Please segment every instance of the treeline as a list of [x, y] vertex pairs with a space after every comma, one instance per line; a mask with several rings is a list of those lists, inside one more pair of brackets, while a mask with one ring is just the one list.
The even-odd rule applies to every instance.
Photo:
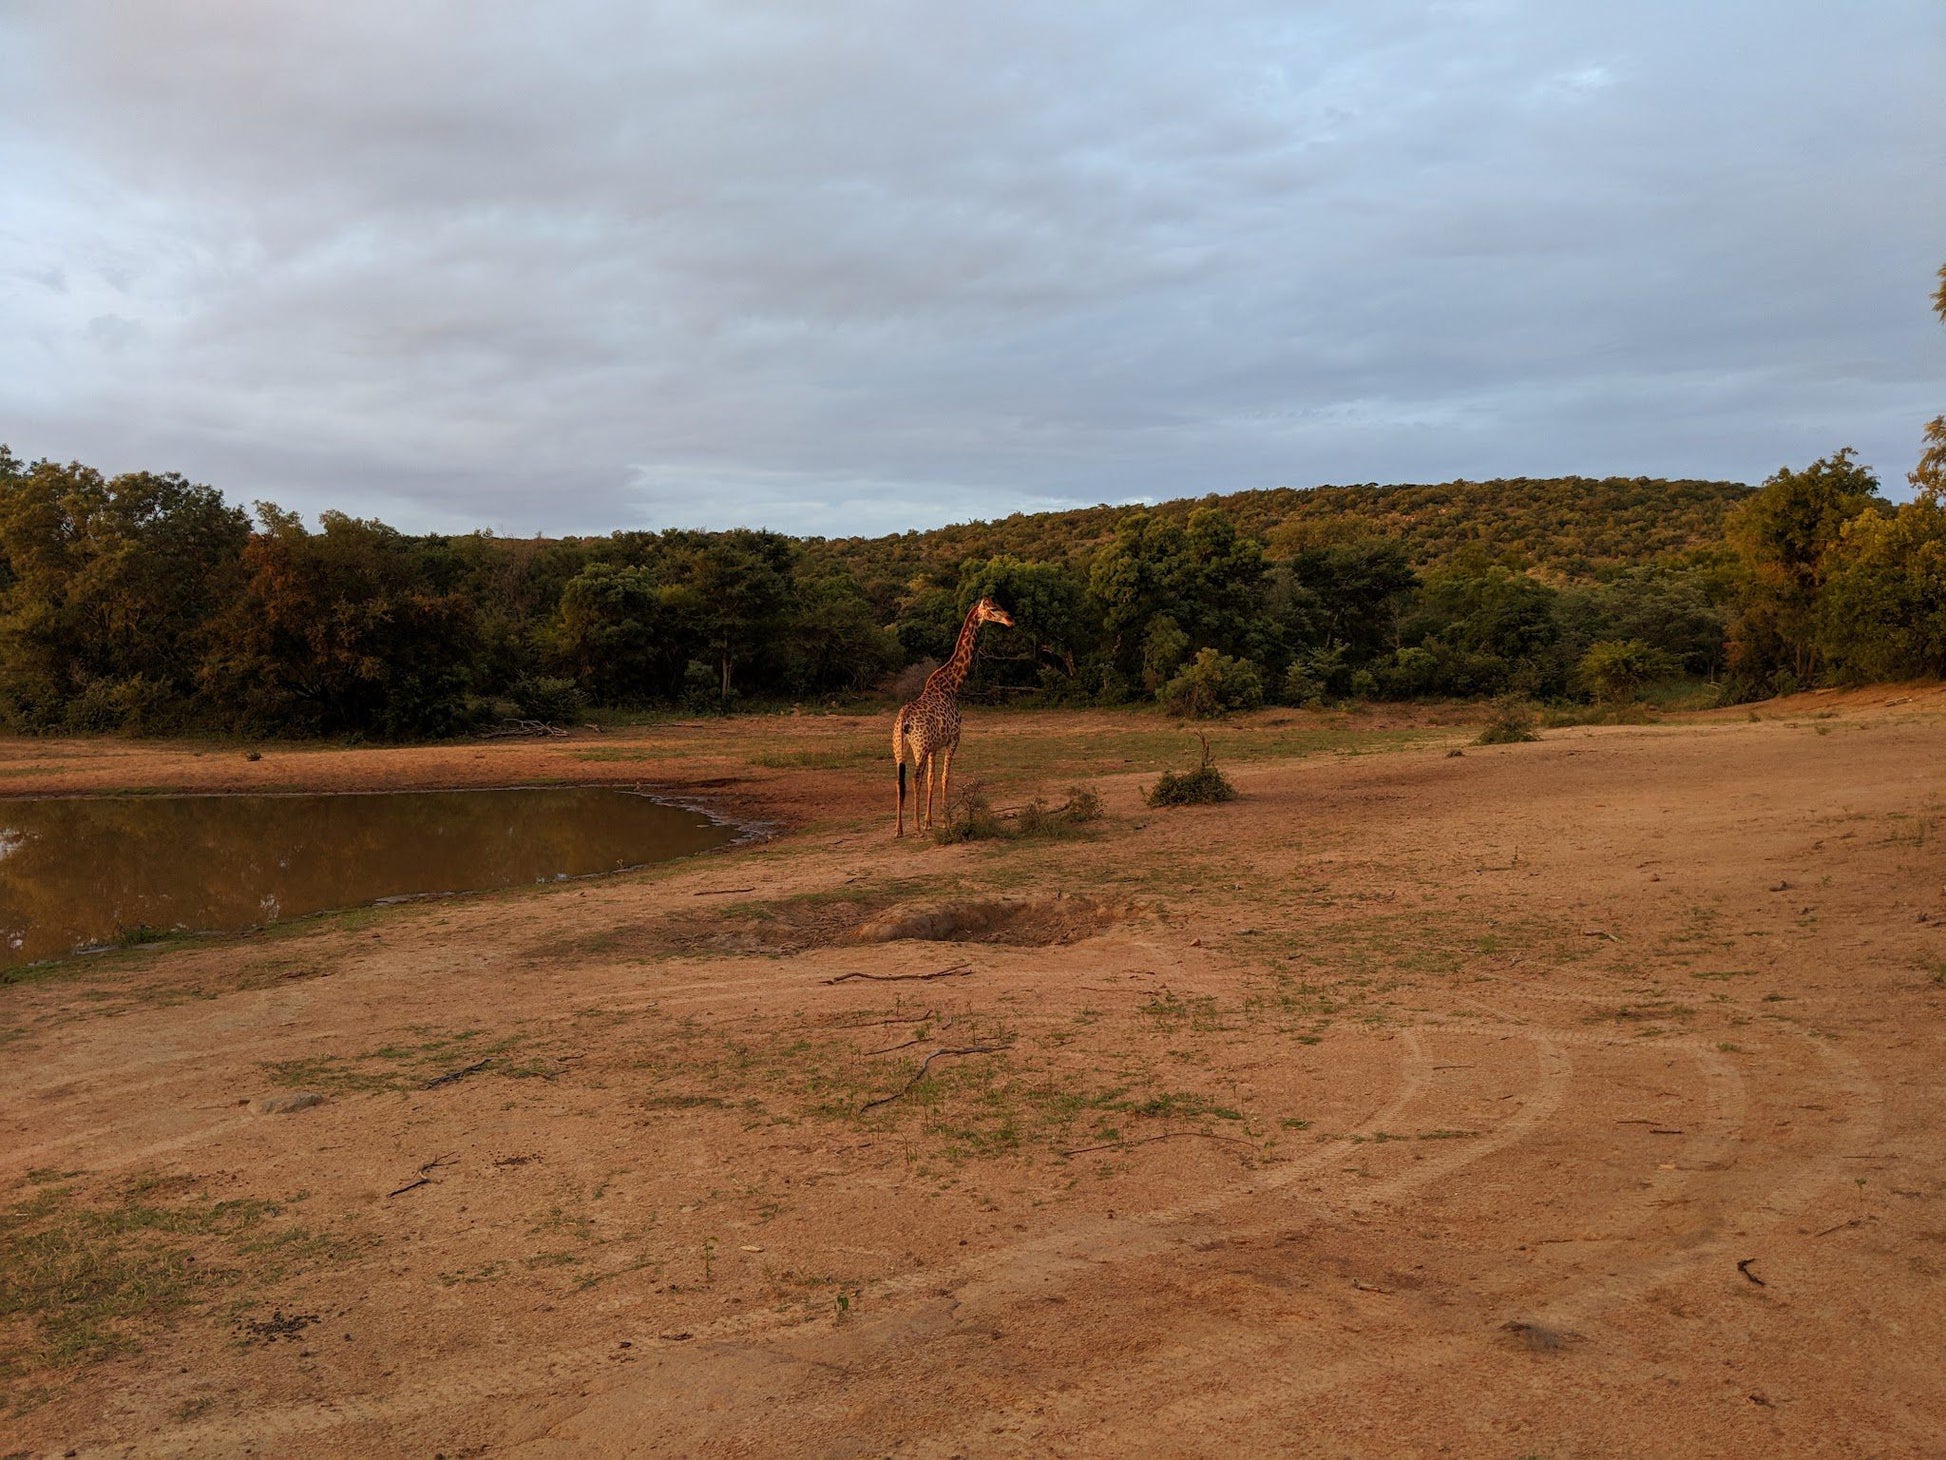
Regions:
[[[105, 476], [83, 465], [20, 461], [0, 446], [0, 725], [22, 732], [225, 730], [249, 734], [425, 737], [458, 733], [498, 715], [564, 720], [590, 706], [708, 708], [869, 692], [946, 653], [969, 604], [989, 593], [1013, 612], [1015, 629], [989, 631], [969, 695], [1018, 702], [1115, 704], [1151, 697], [1187, 714], [1352, 697], [1520, 695], [1628, 699], [1649, 682], [1681, 676], [1718, 681], [1726, 698], [1761, 696], [1827, 682], [1946, 674], [1946, 417], [1929, 424], [1912, 502], [1894, 509], [1848, 449], [1762, 485], [1575, 478], [1241, 493], [1139, 509], [1100, 507], [869, 539], [796, 539], [765, 531], [629, 533], [565, 540], [403, 535], [379, 522], [326, 512], [317, 530], [266, 503], [251, 517], [178, 474]], [[1934, 304], [1946, 319], [1946, 269]]]
[[[1427, 543], [1374, 527], [1368, 513], [1320, 511], [1310, 498], [1264, 533], [1244, 530], [1228, 502], [1117, 510], [1102, 541], [1080, 539], [1066, 513], [951, 530], [953, 562], [925, 534], [834, 543], [756, 531], [636, 533], [564, 541], [405, 535], [376, 522], [327, 512], [317, 530], [267, 504], [252, 518], [182, 476], [135, 473], [109, 479], [83, 465], [23, 464], [0, 447], [0, 723], [23, 732], [225, 730], [251, 734], [422, 737], [453, 734], [508, 713], [562, 721], [588, 706], [705, 708], [870, 692], [907, 667], [944, 657], [967, 606], [986, 593], [1010, 607], [1017, 628], [989, 631], [969, 694], [995, 701], [1111, 704], [1152, 697], [1186, 713], [1354, 697], [1523, 695], [1626, 697], [1647, 682], [1679, 676], [1724, 680], [1730, 694], [1764, 694], [1831, 679], [1946, 671], [1946, 536], [1937, 484], [1946, 447], [1934, 439], [1916, 502], [1893, 512], [1849, 452], [1773, 478], [1761, 490], [1710, 488], [1716, 519], [1659, 554], [1574, 575], [1521, 545], [1522, 503], [1544, 507], [1553, 541], [1572, 527], [1556, 513], [1560, 483], [1484, 483], [1440, 489], [1500, 525], [1494, 542]], [[1590, 501], [1622, 492], [1651, 512], [1661, 483], [1596, 483]], [[1686, 483], [1670, 492], [1691, 511], [1702, 494]], [[1364, 497], [1389, 518], [1385, 488]]]

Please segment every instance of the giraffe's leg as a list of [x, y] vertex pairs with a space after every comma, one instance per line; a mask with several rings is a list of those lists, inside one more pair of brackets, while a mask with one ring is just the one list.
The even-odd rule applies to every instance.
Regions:
[[925, 805], [923, 830], [931, 830], [933, 823], [934, 767], [937, 756], [933, 753], [928, 753], [924, 758], [920, 770], [925, 782]]
[[957, 746], [949, 745], [943, 750], [941, 774], [941, 797], [943, 813], [949, 822], [952, 814], [950, 796], [950, 773], [952, 758]]
[[902, 838], [904, 833], [904, 821], [906, 797], [907, 764], [903, 749], [898, 752], [897, 769], [897, 813], [895, 837]]

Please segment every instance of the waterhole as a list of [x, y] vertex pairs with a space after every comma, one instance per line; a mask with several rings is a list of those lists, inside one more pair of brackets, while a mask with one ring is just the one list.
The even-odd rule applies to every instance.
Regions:
[[135, 942], [176, 931], [228, 931], [400, 897], [485, 890], [611, 871], [689, 855], [728, 843], [737, 831], [699, 813], [612, 788], [567, 788], [317, 795], [107, 797], [0, 800], [0, 967], [31, 963], [106, 944]]

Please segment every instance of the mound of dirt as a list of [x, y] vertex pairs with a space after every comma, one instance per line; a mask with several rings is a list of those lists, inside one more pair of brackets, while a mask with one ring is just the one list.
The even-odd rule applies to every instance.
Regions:
[[1087, 898], [1058, 895], [1033, 899], [992, 898], [952, 902], [921, 909], [900, 909], [858, 926], [852, 940], [867, 943], [909, 940], [944, 942], [980, 942], [1021, 946], [1069, 945], [1098, 933], [1118, 919], [1117, 910]]
[[899, 941], [974, 942], [1020, 946], [1065, 946], [1094, 935], [1126, 915], [1126, 910], [1063, 893], [1038, 898], [990, 898], [904, 903], [894, 893], [876, 892], [750, 903], [706, 912], [678, 912], [650, 922], [621, 927], [580, 941], [569, 950], [550, 948], [551, 955], [648, 954], [790, 955], [839, 944]]

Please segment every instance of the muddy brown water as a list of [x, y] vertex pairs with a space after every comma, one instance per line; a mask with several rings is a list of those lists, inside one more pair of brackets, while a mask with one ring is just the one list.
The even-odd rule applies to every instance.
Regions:
[[0, 800], [0, 967], [34, 963], [91, 947], [176, 931], [227, 931], [400, 897], [485, 890], [599, 873], [690, 855], [729, 843], [738, 831], [700, 813], [618, 789], [582, 787], [320, 795], [201, 795]]

